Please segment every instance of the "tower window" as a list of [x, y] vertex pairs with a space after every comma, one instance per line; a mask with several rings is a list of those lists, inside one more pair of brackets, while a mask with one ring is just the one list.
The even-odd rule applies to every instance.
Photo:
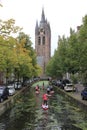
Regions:
[[45, 45], [45, 36], [43, 36], [43, 45]]
[[38, 45], [42, 44], [41, 43], [41, 39], [42, 38], [38, 37]]

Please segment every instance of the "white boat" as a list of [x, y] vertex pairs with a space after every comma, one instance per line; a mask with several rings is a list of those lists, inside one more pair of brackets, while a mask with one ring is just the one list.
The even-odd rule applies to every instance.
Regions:
[[48, 105], [42, 104], [42, 108], [45, 110], [47, 110], [49, 108]]

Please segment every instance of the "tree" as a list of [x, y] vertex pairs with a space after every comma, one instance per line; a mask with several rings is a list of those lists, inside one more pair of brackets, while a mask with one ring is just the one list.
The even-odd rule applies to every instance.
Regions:
[[[29, 36], [26, 34], [22, 32], [20, 32], [18, 37], [17, 38], [19, 43], [24, 42], [24, 43], [23, 47], [28, 51], [28, 55], [31, 59], [32, 68], [31, 71], [31, 75], [27, 75], [27, 77], [38, 76], [39, 76], [40, 72], [41, 74], [41, 69], [39, 65], [37, 65], [36, 56], [35, 50], [33, 49], [32, 44], [32, 43]], [[28, 71], [27, 70], [27, 72], [28, 72]]]
[[3, 36], [5, 37], [3, 38], [8, 38], [6, 37], [13, 35], [11, 34], [17, 33], [23, 29], [18, 26], [15, 26], [15, 20], [14, 19], [10, 19], [6, 21], [0, 20], [0, 35]]
[[[77, 46], [77, 36], [75, 32], [71, 29], [70, 30], [70, 37], [66, 38], [65, 37], [65, 36], [60, 37], [59, 35], [58, 46], [58, 47], [54, 54], [53, 59], [52, 57], [52, 62], [51, 66], [52, 65], [50, 70], [52, 71], [53, 69], [54, 74], [52, 73], [54, 75], [57, 77], [58, 77], [62, 78], [67, 72], [72, 73], [76, 73], [78, 70], [78, 63], [77, 59], [78, 59], [76, 55], [77, 54], [76, 50]], [[49, 66], [48, 67], [49, 69]]]
[[70, 36], [71, 37], [67, 38], [67, 47], [68, 45], [67, 50], [67, 54], [66, 58], [68, 59], [68, 63], [67, 66], [68, 64], [67, 71], [68, 72], [74, 74], [78, 72], [80, 67], [79, 64], [79, 58], [78, 60], [79, 54], [79, 45], [77, 37], [77, 34], [74, 30], [70, 29]]
[[21, 30], [21, 28], [17, 26], [15, 26], [15, 20], [11, 19], [10, 19], [6, 21], [0, 20], [0, 62], [1, 60], [0, 65], [0, 72], [3, 72], [6, 78], [6, 81], [12, 72], [15, 64], [15, 53], [13, 53], [14, 49], [14, 45], [15, 46], [17, 42], [16, 39], [11, 36], [13, 33], [16, 33]]
[[5, 74], [6, 80], [6, 82], [8, 78], [11, 74], [13, 70], [13, 66], [15, 65], [15, 56], [14, 49], [14, 45], [16, 42], [16, 40], [14, 38], [10, 37], [6, 40], [7, 39], [3, 39], [2, 35], [0, 38], [0, 72], [3, 72]]
[[82, 79], [85, 80], [83, 81], [87, 83], [87, 15], [85, 15], [82, 20], [82, 26], [81, 24], [80, 29], [78, 33], [78, 37], [80, 49], [79, 50], [80, 64], [80, 72], [82, 76]]
[[62, 78], [63, 74], [66, 73], [67, 69], [66, 71], [67, 67], [65, 66], [66, 62], [66, 58], [65, 58], [67, 53], [66, 52], [66, 43], [67, 43], [65, 38], [63, 35], [62, 39], [59, 35], [58, 47], [57, 50], [56, 49], [54, 55], [51, 60], [50, 62], [49, 60], [49, 64], [47, 66], [46, 71], [47, 73], [52, 75], [52, 77]]

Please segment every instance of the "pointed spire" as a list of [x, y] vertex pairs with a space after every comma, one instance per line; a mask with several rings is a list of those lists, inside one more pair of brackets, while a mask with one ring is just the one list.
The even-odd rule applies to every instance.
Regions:
[[38, 28], [38, 21], [36, 21], [36, 28]]
[[44, 22], [45, 20], [44, 8], [42, 8], [42, 13], [41, 18], [41, 22]]
[[38, 31], [38, 21], [36, 21], [35, 33], [39, 32]]

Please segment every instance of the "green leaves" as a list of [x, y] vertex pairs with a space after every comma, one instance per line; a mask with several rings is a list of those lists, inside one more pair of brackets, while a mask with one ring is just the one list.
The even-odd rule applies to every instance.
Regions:
[[33, 49], [32, 44], [32, 43], [29, 36], [26, 34], [22, 32], [18, 34], [20, 35], [17, 37], [17, 39], [19, 42], [19, 46], [22, 45], [22, 49], [21, 52], [22, 50], [20, 61], [23, 57], [23, 62], [24, 60], [23, 64], [19, 64], [22, 66], [20, 66], [22, 71], [20, 71], [20, 73], [24, 78], [24, 76], [27, 77], [38, 76], [41, 72], [41, 68], [37, 65], [36, 56], [35, 50]]
[[67, 73], [68, 71], [70, 74], [74, 74], [78, 73], [84, 76], [82, 78], [86, 80], [87, 78], [85, 72], [86, 74], [87, 66], [87, 14], [83, 19], [83, 23], [80, 27], [80, 29], [76, 32], [70, 28], [70, 36], [66, 38], [65, 37], [65, 36], [60, 37], [59, 35], [58, 43], [58, 47], [54, 54], [54, 55], [49, 62], [49, 64], [47, 66], [47, 71], [46, 69], [47, 74], [51, 74], [49, 75], [57, 77], [61, 76], [60, 77]]
[[18, 26], [15, 26], [15, 20], [14, 19], [10, 19], [6, 21], [0, 20], [0, 35], [5, 36], [3, 37], [8, 37], [9, 36], [13, 33], [17, 33], [17, 32], [22, 30], [23, 29]]
[[16, 79], [19, 80], [20, 78], [27, 77], [29, 78], [34, 76], [38, 76], [41, 71], [40, 67], [37, 64], [36, 60], [36, 56], [35, 51], [32, 46], [32, 43], [29, 36], [26, 34], [22, 32], [18, 34], [20, 35], [16, 38], [15, 38], [11, 36], [13, 33], [17, 33], [21, 31], [22, 28], [18, 27], [20, 26], [15, 26], [15, 21], [14, 19], [10, 19], [6, 21], [4, 21], [0, 20], [0, 71], [4, 73], [6, 78], [8, 78], [13, 74]]

